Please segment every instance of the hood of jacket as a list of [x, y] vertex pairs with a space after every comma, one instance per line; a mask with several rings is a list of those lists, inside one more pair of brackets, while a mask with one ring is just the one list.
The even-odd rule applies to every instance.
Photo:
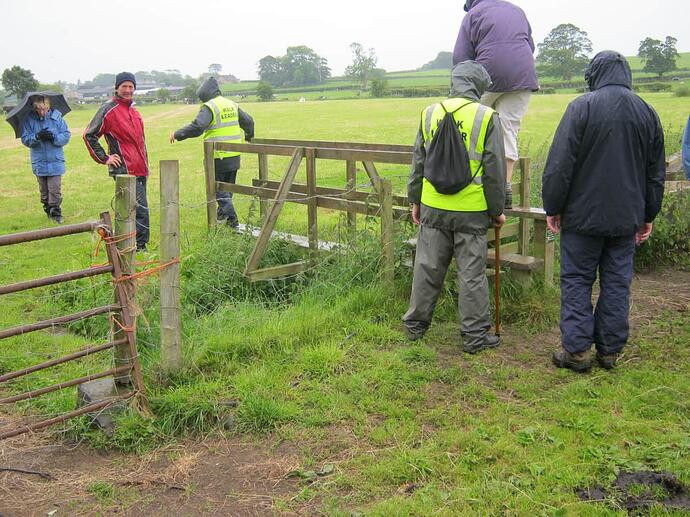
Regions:
[[585, 80], [589, 87], [590, 91], [594, 91], [605, 86], [612, 85], [619, 85], [632, 89], [632, 76], [629, 64], [623, 55], [615, 51], [607, 51], [598, 52], [585, 69]]
[[465, 4], [464, 5], [464, 10], [465, 12], [469, 12], [470, 9], [480, 2], [482, 1], [480, 0], [466, 0]]
[[197, 90], [197, 95], [200, 99], [204, 103], [218, 96], [222, 95], [219, 85], [215, 77], [209, 77], [203, 82]]
[[482, 65], [475, 61], [468, 60], [459, 63], [454, 66], [451, 71], [451, 97], [463, 97], [477, 102], [492, 83], [491, 79], [487, 71]]

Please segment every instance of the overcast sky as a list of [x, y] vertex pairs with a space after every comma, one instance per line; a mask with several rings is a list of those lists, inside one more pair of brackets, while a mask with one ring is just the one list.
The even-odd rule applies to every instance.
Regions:
[[[394, 1], [390, 0], [292, 1], [258, 0], [252, 1], [206, 0], [198, 1], [157, 0], [121, 1], [75, 0], [51, 1], [1, 0], [2, 26], [0, 33], [0, 71], [15, 64], [30, 69], [41, 82], [88, 80], [98, 73], [114, 73], [121, 71], [180, 69], [184, 74], [196, 76], [205, 71], [210, 63], [221, 63], [224, 73], [231, 73], [242, 79], [255, 79], [257, 62], [265, 55], [284, 55], [287, 46], [307, 45], [327, 59], [334, 75], [340, 75], [350, 61], [349, 43], [356, 41], [376, 50], [380, 66], [389, 71], [414, 69], [434, 58], [440, 50], [452, 50], [463, 13], [461, 0]], [[589, 34], [595, 50], [613, 49], [635, 56], [640, 41], [648, 36], [661, 39], [670, 34], [677, 38], [679, 51], [690, 51], [690, 2], [686, 0], [631, 1], [627, 0], [514, 0], [525, 11], [532, 25], [535, 42], [540, 42], [552, 28], [561, 23], [573, 23]]]

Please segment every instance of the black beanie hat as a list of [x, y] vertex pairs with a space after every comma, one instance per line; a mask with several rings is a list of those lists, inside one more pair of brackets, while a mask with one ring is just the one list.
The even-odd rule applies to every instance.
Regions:
[[117, 89], [123, 82], [128, 81], [132, 82], [136, 90], [136, 80], [134, 74], [127, 72], [121, 72], [117, 74], [115, 81], [115, 88]]

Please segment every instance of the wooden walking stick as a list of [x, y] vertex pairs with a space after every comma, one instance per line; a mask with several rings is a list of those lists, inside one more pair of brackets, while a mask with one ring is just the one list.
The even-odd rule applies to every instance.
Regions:
[[500, 337], [500, 227], [495, 227], [495, 335]]

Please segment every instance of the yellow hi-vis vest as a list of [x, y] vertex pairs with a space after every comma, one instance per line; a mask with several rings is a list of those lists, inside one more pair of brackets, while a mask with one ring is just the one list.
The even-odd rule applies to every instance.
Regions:
[[[218, 96], [203, 104], [211, 110], [213, 117], [211, 124], [203, 134], [204, 141], [217, 142], [233, 142], [240, 143], [244, 141], [244, 135], [239, 125], [239, 106], [234, 102], [221, 96]], [[221, 159], [240, 155], [239, 152], [222, 151], [214, 150], [214, 159]]]
[[[454, 98], [443, 101], [446, 111], [453, 112], [453, 116], [467, 148], [469, 156], [470, 170], [474, 180], [465, 188], [454, 194], [440, 194], [427, 179], [423, 177], [421, 203], [427, 206], [448, 211], [465, 212], [473, 212], [486, 211], [488, 207], [485, 198], [482, 180], [483, 166], [481, 162], [484, 149], [484, 144], [488, 126], [494, 110], [478, 103], [461, 98]], [[427, 149], [437, 129], [445, 114], [443, 107], [438, 103], [425, 108], [421, 114], [421, 124], [424, 140], [424, 144]]]

